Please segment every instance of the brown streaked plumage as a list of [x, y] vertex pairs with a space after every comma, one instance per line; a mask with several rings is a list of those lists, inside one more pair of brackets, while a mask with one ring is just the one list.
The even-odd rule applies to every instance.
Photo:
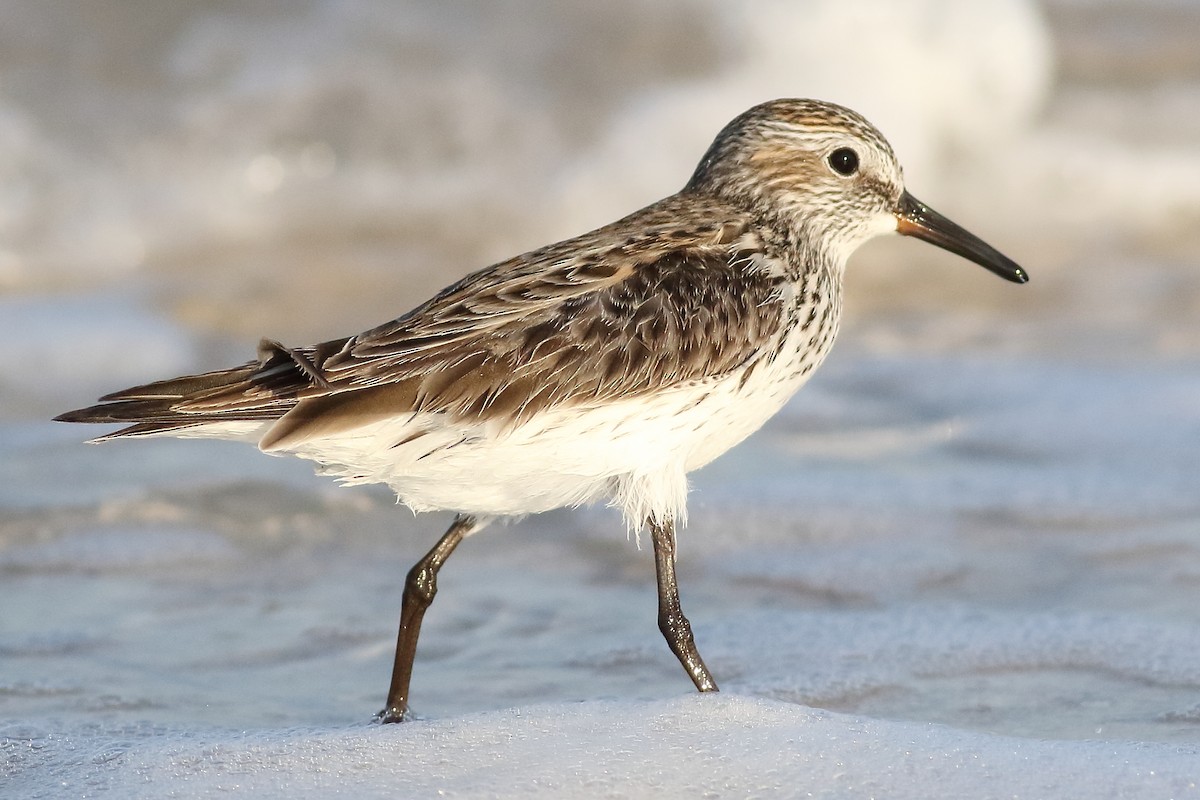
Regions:
[[332, 420], [345, 412], [349, 426], [381, 400], [384, 413], [395, 413], [407, 401], [412, 411], [445, 413], [451, 418], [501, 418], [512, 426], [547, 408], [636, 396], [694, 380], [723, 376], [758, 354], [782, 323], [780, 277], [755, 264], [768, 253], [750, 229], [750, 216], [716, 203], [699, 215], [696, 198], [678, 194], [597, 231], [519, 256], [471, 275], [399, 319], [356, 336], [298, 349], [263, 340], [258, 360], [233, 369], [136, 387], [106, 396], [102, 405], [63, 416], [66, 421], [117, 422], [136, 420], [138, 424], [103, 438], [161, 433], [207, 421], [277, 420], [294, 410], [296, 414], [269, 432], [261, 445], [269, 449], [304, 436], [310, 423], [325, 431], [341, 427]]
[[385, 482], [415, 510], [445, 509], [459, 514], [449, 532], [407, 575], [392, 683], [382, 721], [404, 718], [420, 621], [436, 590], [437, 571], [461, 541], [492, 518], [605, 499], [622, 509], [631, 527], [648, 526], [654, 541], [661, 631], [699, 690], [716, 690], [680, 608], [674, 573], [675, 525], [685, 514], [686, 474], [735, 445], [772, 415], [823, 360], [838, 329], [844, 261], [859, 244], [882, 232], [897, 231], [943, 246], [1017, 283], [1027, 279], [1022, 268], [907, 194], [892, 148], [864, 118], [845, 108], [812, 100], [780, 100], [758, 106], [737, 117], [720, 133], [682, 191], [605, 227], [513, 258], [468, 276], [402, 317], [355, 336], [298, 348], [263, 340], [256, 360], [231, 369], [147, 384], [105, 396], [98, 405], [58, 416], [63, 421], [126, 423], [102, 439], [156, 435], [250, 438], [264, 450], [309, 458], [349, 483]]

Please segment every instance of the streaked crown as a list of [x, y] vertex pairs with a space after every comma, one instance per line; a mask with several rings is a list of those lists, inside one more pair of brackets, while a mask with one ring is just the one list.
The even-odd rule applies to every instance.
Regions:
[[836, 104], [806, 99], [781, 99], [758, 105], [735, 118], [719, 133], [684, 190], [711, 193], [750, 210], [765, 221], [796, 231], [820, 249], [845, 256], [868, 238], [896, 229], [895, 208], [904, 189], [902, 171], [891, 148], [880, 132], [858, 113]]

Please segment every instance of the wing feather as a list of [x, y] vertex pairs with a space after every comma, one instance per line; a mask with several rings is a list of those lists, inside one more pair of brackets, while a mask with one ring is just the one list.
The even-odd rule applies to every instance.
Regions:
[[[421, 410], [445, 412], [453, 416], [513, 416], [516, 423], [551, 405], [601, 401], [658, 391], [679, 384], [726, 375], [760, 353], [767, 341], [778, 333], [783, 318], [781, 285], [784, 281], [761, 253], [693, 246], [667, 248], [627, 269], [609, 270], [605, 281], [590, 281], [585, 292], [576, 284], [564, 284], [560, 293], [522, 291], [510, 277], [499, 292], [479, 275], [391, 326], [357, 337], [318, 367], [332, 389], [370, 387], [411, 379], [419, 382], [418, 403]], [[539, 286], [551, 284], [538, 275]]]
[[511, 259], [464, 278], [407, 315], [357, 336], [294, 349], [264, 339], [257, 361], [229, 370], [150, 384], [110, 395], [103, 404], [63, 416], [75, 420], [150, 423], [129, 429], [135, 435], [225, 420], [278, 420], [261, 442], [263, 449], [278, 448], [407, 412], [438, 412], [453, 418], [480, 417], [515, 425], [550, 407], [631, 397], [728, 374], [761, 355], [784, 321], [784, 273], [750, 229], [750, 223], [725, 207], [696, 214], [695, 199], [676, 196], [595, 232]]

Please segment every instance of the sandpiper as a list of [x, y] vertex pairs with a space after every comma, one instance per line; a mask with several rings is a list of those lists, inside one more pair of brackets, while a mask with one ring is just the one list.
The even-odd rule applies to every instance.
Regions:
[[760, 104], [737, 117], [720, 132], [683, 190], [595, 231], [517, 256], [469, 275], [403, 316], [354, 336], [298, 348], [264, 339], [254, 360], [230, 369], [160, 381], [109, 394], [93, 406], [59, 415], [58, 421], [127, 424], [95, 440], [162, 435], [248, 440], [265, 452], [308, 458], [347, 484], [385, 483], [414, 511], [447, 510], [457, 514], [446, 534], [407, 574], [392, 680], [380, 721], [401, 721], [409, 712], [409, 686], [421, 621], [436, 592], [438, 571], [462, 540], [494, 519], [605, 500], [622, 511], [628, 527], [651, 533], [656, 566], [660, 631], [700, 692], [718, 690], [681, 609], [674, 568], [676, 528], [686, 520], [687, 475], [739, 443], [779, 410], [828, 354], [838, 328], [845, 261], [867, 239], [891, 231], [929, 241], [1017, 283], [1028, 280], [1024, 269], [907, 193], [895, 154], [880, 133], [858, 113], [824, 101], [785, 99]]

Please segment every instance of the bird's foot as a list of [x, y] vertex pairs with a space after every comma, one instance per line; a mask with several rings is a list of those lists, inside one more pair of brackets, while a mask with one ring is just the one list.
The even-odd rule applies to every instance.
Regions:
[[410, 710], [406, 707], [397, 707], [393, 706], [384, 709], [377, 713], [373, 718], [374, 722], [381, 724], [399, 723], [411, 718]]

